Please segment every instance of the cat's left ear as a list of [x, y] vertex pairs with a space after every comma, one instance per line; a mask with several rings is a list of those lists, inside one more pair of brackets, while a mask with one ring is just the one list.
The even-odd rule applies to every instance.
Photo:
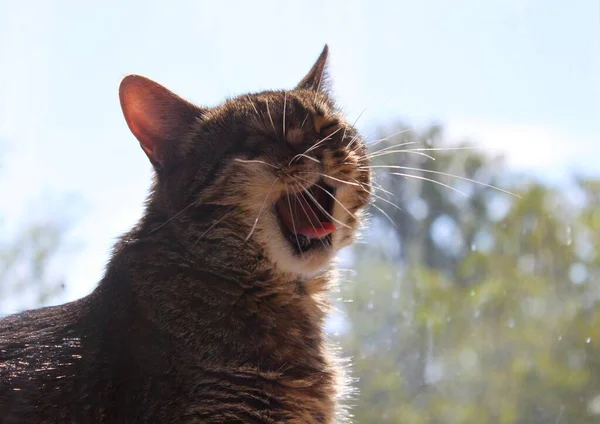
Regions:
[[316, 91], [326, 92], [328, 87], [327, 58], [328, 60], [328, 47], [326, 44], [323, 50], [319, 57], [309, 72], [297, 86], [296, 89], [306, 89]]
[[181, 141], [192, 128], [194, 122], [202, 116], [204, 110], [188, 102], [154, 81], [138, 75], [129, 75], [123, 79], [120, 85], [119, 92], [120, 101], [123, 113], [128, 126], [140, 143], [142, 148], [156, 169], [161, 169], [175, 163], [182, 150]]

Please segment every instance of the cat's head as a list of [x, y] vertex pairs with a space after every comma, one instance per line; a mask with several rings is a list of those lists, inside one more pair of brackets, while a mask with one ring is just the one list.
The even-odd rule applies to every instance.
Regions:
[[[120, 100], [127, 123], [154, 166], [157, 178], [152, 201], [167, 211], [166, 216], [202, 221], [196, 231], [201, 233], [197, 238], [210, 237], [210, 233], [221, 227], [233, 230], [239, 249], [257, 248], [256, 256], [264, 256], [277, 270], [298, 275], [309, 275], [323, 268], [339, 249], [352, 243], [360, 222], [362, 210], [370, 198], [370, 176], [364, 141], [352, 125], [348, 123], [336, 108], [326, 89], [327, 46], [310, 71], [294, 89], [285, 91], [268, 91], [240, 96], [213, 108], [198, 107], [182, 99], [158, 84], [140, 76], [127, 76], [120, 85]], [[204, 208], [200, 215], [193, 209]]]

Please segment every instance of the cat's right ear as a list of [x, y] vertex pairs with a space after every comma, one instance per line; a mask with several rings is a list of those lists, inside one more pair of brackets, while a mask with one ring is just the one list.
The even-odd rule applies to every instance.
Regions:
[[201, 117], [204, 110], [188, 102], [154, 81], [138, 75], [129, 75], [122, 80], [119, 90], [119, 97], [123, 113], [128, 126], [140, 143], [142, 148], [156, 169], [160, 169], [176, 161], [179, 152], [181, 139], [190, 131], [194, 122]]
[[327, 62], [328, 58], [328, 45], [325, 45], [320, 55], [309, 72], [297, 86], [296, 89], [304, 89], [316, 91], [327, 92], [328, 86]]

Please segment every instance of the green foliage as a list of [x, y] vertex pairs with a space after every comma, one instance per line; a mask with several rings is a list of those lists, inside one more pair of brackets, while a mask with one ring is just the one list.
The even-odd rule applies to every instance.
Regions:
[[[379, 199], [374, 210], [374, 228], [359, 248], [358, 275], [344, 287], [344, 298], [353, 300], [344, 304], [352, 328], [340, 337], [347, 353], [352, 356], [360, 393], [354, 412], [358, 423], [591, 423], [600, 420], [600, 318], [598, 278], [600, 263], [600, 182], [580, 179], [575, 189], [584, 200], [581, 205], [569, 205], [566, 193], [506, 173], [499, 162], [472, 150], [433, 151], [435, 162], [414, 152], [376, 156], [375, 164], [429, 169], [433, 173], [404, 168], [377, 168], [378, 194], [398, 206]], [[438, 127], [419, 134], [409, 130], [376, 145], [378, 149], [403, 144], [399, 149], [442, 147], [443, 135]], [[438, 173], [456, 174], [516, 192], [519, 197]], [[434, 179], [469, 193], [466, 197], [442, 185], [419, 179], [385, 174], [393, 171]], [[380, 241], [383, 233], [394, 231], [400, 250]], [[492, 175], [502, 176], [497, 182]]]
[[0, 299], [4, 300], [2, 306], [12, 311], [43, 305], [57, 295], [65, 288], [61, 279], [51, 273], [50, 266], [63, 243], [64, 227], [53, 222], [31, 224], [15, 237], [3, 236], [0, 243]]

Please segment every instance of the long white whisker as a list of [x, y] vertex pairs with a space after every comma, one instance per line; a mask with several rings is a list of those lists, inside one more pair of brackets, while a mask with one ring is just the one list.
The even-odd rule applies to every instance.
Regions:
[[334, 135], [342, 129], [341, 125], [337, 130], [318, 141], [307, 149], [304, 153], [307, 153], [317, 148], [322, 143], [325, 141], [329, 140]]
[[202, 233], [194, 243], [192, 246], [192, 248], [211, 230], [217, 225], [225, 219], [235, 211], [235, 209], [230, 211], [224, 215], [219, 219], [209, 226], [209, 228]]
[[475, 146], [459, 146], [455, 147], [449, 147], [427, 148], [416, 148], [406, 149], [406, 151], [440, 151], [461, 150], [467, 150], [476, 149], [479, 147]]
[[268, 99], [264, 99], [266, 100], [266, 104], [267, 112], [269, 118], [275, 135], [278, 139], [276, 129], [271, 114], [270, 115], [269, 103]]
[[396, 229], [398, 229], [398, 227], [397, 225], [391, 218], [382, 208], [378, 207], [375, 203], [371, 203], [371, 207], [372, 206], [378, 210], [385, 216]]
[[522, 197], [516, 194], [511, 192], [492, 185], [481, 182], [476, 180], [447, 173], [444, 172], [411, 167], [395, 165], [373, 165], [366, 167], [359, 167], [362, 169], [382, 168], [395, 169], [400, 169], [418, 171], [440, 175], [442, 175], [466, 181], [483, 186], [514, 196], [518, 198], [522, 199]]
[[301, 157], [306, 154], [317, 148], [320, 144], [329, 139], [335, 134], [340, 131], [343, 127], [339, 127], [338, 129], [329, 135], [323, 138], [308, 148], [302, 153], [295, 155], [290, 161], [288, 165], [288, 166], [292, 164], [297, 158]]
[[285, 141], [286, 133], [286, 112], [287, 96], [287, 92], [284, 91], [284, 96], [283, 115], [283, 124], [282, 122], [283, 134], [284, 139]]
[[371, 155], [381, 153], [389, 150], [408, 145], [416, 144], [420, 144], [419, 143], [418, 141], [413, 141], [411, 142], [406, 142], [400, 143], [373, 151], [368, 155]]
[[302, 193], [306, 193], [309, 197], [320, 210], [327, 216], [332, 220], [345, 227], [351, 229], [349, 226], [341, 222], [335, 218], [324, 209], [320, 204], [312, 195], [309, 190], [306, 190]]
[[246, 238], [245, 239], [247, 242], [255, 230], [256, 227], [261, 214], [266, 204], [272, 190], [279, 178], [277, 176], [273, 182], [263, 202], [256, 218], [254, 222], [250, 232]]
[[[364, 108], [355, 120], [351, 127], [354, 128], [356, 125], [358, 121], [366, 110], [366, 108]], [[346, 132], [347, 128], [345, 126], [344, 131], [344, 132], [342, 136], [342, 140], [344, 140], [346, 137]], [[347, 148], [349, 148], [349, 145], [347, 145]], [[352, 140], [351, 141], [352, 143]]]
[[[351, 140], [347, 143], [346, 148], [350, 150], [350, 153], [354, 151], [351, 148], [354, 142], [360, 138], [360, 135], [358, 134], [351, 138]], [[349, 156], [349, 155], [343, 160], [345, 161]]]
[[318, 172], [310, 171], [300, 171], [297, 173], [308, 174], [315, 174], [323, 177], [329, 179], [342, 183], [355, 186], [361, 187], [363, 186], [359, 183], [354, 183], [336, 178], [329, 175]]
[[411, 150], [391, 150], [385, 152], [379, 153], [375, 153], [368, 155], [365, 156], [365, 158], [370, 159], [396, 153], [406, 153], [420, 155], [432, 160], [436, 159], [432, 156], [419, 151]]
[[168, 219], [162, 224], [148, 232], [147, 235], [151, 234], [158, 230], [170, 222], [185, 211], [191, 207], [195, 204], [195, 201], [191, 202], [191, 203], [175, 214]]
[[[310, 218], [306, 209], [302, 204], [302, 202], [297, 201], [303, 211], [304, 212], [307, 219], [311, 226], [315, 231], [316, 234], [317, 232], [316, 227], [315, 227]], [[298, 193], [304, 198], [305, 202], [307, 200], [303, 194], [303, 190]], [[321, 242], [324, 247], [325, 245], [324, 240], [320, 239]], [[319, 223], [319, 224], [323, 230], [323, 226], [322, 223]], [[299, 183], [299, 187], [303, 188], [304, 187], [300, 184]], [[314, 215], [314, 210], [313, 213]]]
[[394, 175], [417, 179], [426, 181], [434, 183], [443, 186], [452, 190], [466, 197], [468, 197], [469, 196], [465, 193], [447, 184], [445, 184], [439, 181], [425, 177], [417, 175], [402, 173], [390, 173], [390, 175]]
[[238, 158], [235, 158], [234, 161], [242, 163], [254, 163], [263, 164], [271, 167], [278, 170], [280, 170], [282, 169], [278, 167], [267, 162], [260, 160], [254, 160], [256, 159], [250, 160]]
[[[346, 211], [349, 215], [355, 219], [357, 219], [355, 215], [346, 208], [337, 198], [324, 188], [320, 185], [315, 183], [314, 185], [320, 189], [330, 197]], [[310, 181], [297, 176], [294, 178], [298, 178], [306, 182], [310, 182]]]
[[[364, 157], [371, 159], [375, 157], [382, 156], [389, 154], [396, 153], [415, 153], [419, 154], [420, 152], [429, 151], [443, 151], [460, 150], [475, 149], [478, 147], [472, 146], [466, 146], [462, 147], [456, 147], [434, 148], [416, 148], [406, 149], [392, 150], [388, 150], [388, 148], [383, 149], [370, 153]], [[427, 157], [435, 159], [427, 154]]]
[[251, 96], [247, 96], [248, 100], [250, 103], [255, 112], [256, 112], [257, 116], [261, 117], [260, 116], [260, 115], [255, 105], [254, 104], [254, 103], [250, 97]]
[[[369, 194], [374, 197], [386, 202], [400, 210], [404, 212], [404, 211], [392, 202], [374, 193], [375, 190], [380, 190], [385, 193], [393, 196], [393, 193], [386, 190], [377, 183], [378, 187], [373, 187], [372, 185], [365, 183], [361, 183], [354, 179], [354, 183], [336, 178], [322, 173], [316, 172], [307, 171], [299, 173], [308, 174], [314, 174], [322, 176], [324, 178], [329, 178], [341, 183], [346, 184], [357, 187], [360, 187], [364, 189], [365, 186], [371, 189]], [[306, 180], [302, 179], [308, 182], [312, 184], [309, 180]]]
[[390, 139], [398, 135], [411, 131], [411, 129], [404, 129], [402, 130], [397, 132], [383, 138], [373, 141], [369, 143], [369, 148], [371, 148], [379, 143]]
[[372, 180], [372, 184], [376, 185], [378, 187], [375, 187], [372, 185], [367, 184], [367, 186], [371, 188], [373, 191], [378, 190], [379, 190], [386, 194], [386, 195], [394, 197], [394, 193], [384, 189], [381, 185], [374, 180]]
[[[312, 161], [318, 163], [322, 163], [319, 160], [311, 156], [304, 154], [299, 154], [295, 156], [298, 157], [304, 157]], [[289, 164], [288, 165], [289, 167]]]
[[339, 126], [335, 131], [323, 138], [317, 142], [312, 146], [307, 149], [307, 152], [309, 152], [315, 149], [322, 143], [330, 139], [337, 133], [342, 130], [343, 127]]
[[[302, 251], [295, 226], [295, 222], [292, 209], [290, 197], [289, 195], [285, 197], [287, 197], [290, 213], [294, 235], [296, 239], [298, 250], [299, 251], [301, 256], [302, 256]], [[285, 187], [287, 193], [288, 190], [287, 187], [287, 183], [285, 183]]]
[[[415, 141], [413, 142], [405, 142], [386, 147], [367, 154], [360, 158], [360, 160], [368, 159], [374, 155], [377, 154], [399, 147], [408, 145], [413, 144], [417, 144], [420, 142]], [[344, 160], [343, 162], [344, 162], [348, 159], [350, 155], [355, 150], [351, 150]], [[377, 143], [374, 143], [374, 144], [368, 147], [370, 148]], [[385, 140], [381, 139], [377, 142]]]
[[398, 210], [402, 212], [406, 212], [404, 210], [394, 203], [389, 200], [377, 195], [373, 193], [370, 194], [377, 199], [381, 200], [387, 203], [392, 206]]
[[313, 102], [316, 101], [317, 95], [320, 93], [321, 89], [321, 85], [323, 77], [325, 72], [321, 72], [321, 73], [317, 87], [314, 94]]
[[308, 112], [301, 124], [300, 129], [303, 129], [303, 127], [307, 119], [308, 119], [309, 114]]

